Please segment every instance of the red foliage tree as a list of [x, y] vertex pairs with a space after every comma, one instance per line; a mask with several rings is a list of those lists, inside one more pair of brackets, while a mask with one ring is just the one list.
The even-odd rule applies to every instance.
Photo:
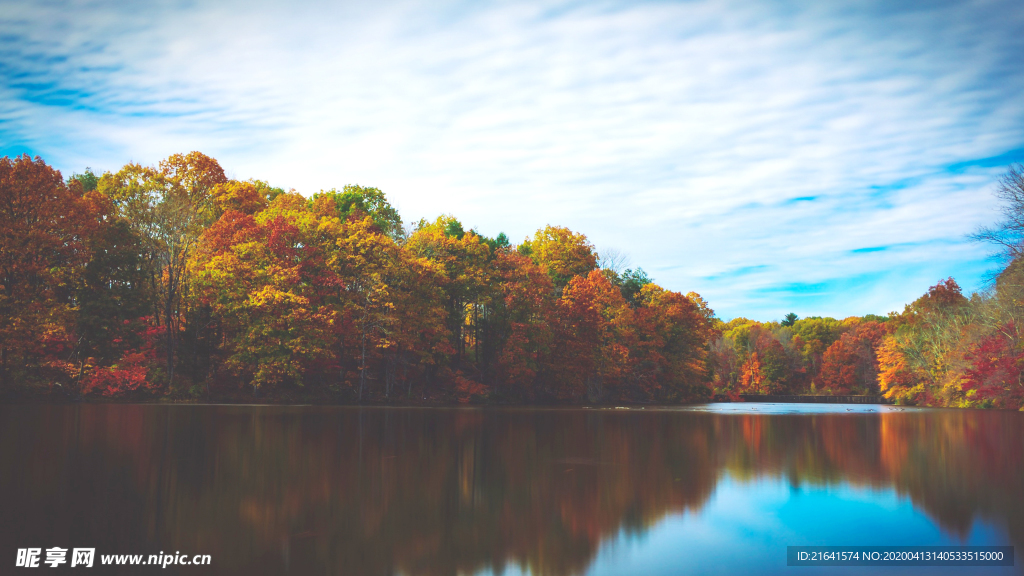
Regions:
[[0, 319], [0, 384], [6, 384], [13, 370], [20, 372], [33, 367], [48, 367], [57, 370], [48, 374], [51, 381], [65, 379], [75, 370], [68, 360], [75, 347], [73, 292], [84, 266], [89, 260], [87, 240], [95, 230], [94, 204], [86, 199], [81, 186], [76, 181], [69, 187], [63, 180], [61, 174], [37, 157], [32, 159], [25, 155], [12, 160], [6, 157], [0, 158]]
[[873, 321], [859, 323], [854, 329], [845, 333], [827, 349], [823, 357], [821, 373], [822, 384], [826, 390], [839, 394], [848, 394], [852, 392], [873, 393], [878, 391], [878, 378], [879, 366], [876, 350], [888, 331], [884, 324]]
[[1017, 409], [1024, 404], [1024, 353], [1016, 336], [1015, 326], [1011, 322], [1002, 326], [981, 340], [967, 355], [969, 365], [962, 383], [963, 390], [975, 400], [979, 400], [984, 405], [991, 405], [1002, 408]]

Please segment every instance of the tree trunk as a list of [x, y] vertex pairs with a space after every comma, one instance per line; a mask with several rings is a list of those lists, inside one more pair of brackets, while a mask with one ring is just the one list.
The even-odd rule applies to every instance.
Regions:
[[167, 331], [167, 359], [168, 387], [172, 386], [174, 374], [174, 364], [175, 342], [172, 301], [171, 297], [169, 293], [165, 306], [165, 324]]
[[360, 375], [360, 379], [358, 399], [361, 403], [363, 394], [365, 378], [366, 350], [366, 329], [364, 323], [361, 340], [361, 352]]

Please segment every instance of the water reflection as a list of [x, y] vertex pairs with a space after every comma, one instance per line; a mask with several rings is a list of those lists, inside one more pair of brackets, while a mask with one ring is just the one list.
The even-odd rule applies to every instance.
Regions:
[[[783, 547], [776, 552], [784, 564], [785, 544], [880, 544], [877, 524], [857, 519], [875, 506], [887, 525], [908, 519], [896, 534], [917, 545], [980, 540], [1024, 545], [1024, 414], [942, 410], [783, 414], [727, 412], [733, 408], [702, 410], [368, 409], [317, 407], [85, 405], [81, 406], [0, 406], [0, 553], [12, 556], [16, 547], [95, 546], [99, 553], [211, 553], [217, 574], [452, 574], [504, 569], [542, 574], [571, 574], [609, 571], [615, 546], [635, 549], [629, 560], [649, 562], [651, 571], [678, 572], [679, 566], [658, 567], [658, 548], [644, 539], [668, 538], [669, 548], [736, 537], [722, 526], [750, 517], [744, 529]], [[843, 526], [844, 541], [789, 541], [785, 538], [820, 532], [821, 523]], [[714, 566], [720, 569], [748, 570], [750, 559], [737, 552]], [[979, 521], [990, 533], [978, 537]], [[205, 573], [192, 566], [181, 574]]]

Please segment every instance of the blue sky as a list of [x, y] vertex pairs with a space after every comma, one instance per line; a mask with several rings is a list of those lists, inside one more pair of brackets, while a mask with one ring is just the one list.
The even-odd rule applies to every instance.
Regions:
[[65, 173], [114, 170], [130, 160], [152, 165], [172, 153], [199, 150], [217, 158], [232, 178], [259, 178], [306, 194], [351, 183], [380, 187], [409, 221], [449, 213], [488, 236], [504, 230], [515, 242], [550, 222], [585, 233], [600, 250], [618, 249], [667, 288], [702, 293], [722, 318], [780, 319], [786, 312], [841, 317], [900, 309], [942, 278], [953, 275], [968, 291], [984, 288], [989, 248], [966, 241], [965, 234], [998, 218], [991, 190], [1010, 162], [1024, 160], [1024, 9], [1018, 0], [974, 2], [428, 2], [302, 3], [235, 1], [60, 2], [0, 0], [0, 155], [38, 154]]

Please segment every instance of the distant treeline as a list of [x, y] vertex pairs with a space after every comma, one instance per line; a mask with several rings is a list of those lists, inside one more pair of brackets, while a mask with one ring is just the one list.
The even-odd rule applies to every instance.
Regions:
[[763, 323], [738, 318], [720, 326], [721, 336], [712, 343], [709, 363], [715, 391], [726, 393], [765, 393], [882, 394], [900, 403], [936, 406], [1024, 409], [1024, 349], [1020, 328], [1024, 323], [1024, 167], [1014, 164], [1001, 180], [996, 194], [1003, 203], [1003, 218], [996, 226], [978, 231], [972, 238], [999, 245], [1007, 265], [994, 279], [991, 289], [965, 297], [952, 277], [938, 283], [902, 311], [883, 317], [872, 315], [841, 320], [818, 317], [799, 319], [792, 312], [783, 321]]
[[758, 322], [739, 317], [721, 326], [721, 336], [712, 344], [710, 362], [716, 391], [724, 393], [789, 394], [881, 394], [897, 403], [936, 406], [1021, 408], [1024, 397], [1021, 375], [1024, 360], [1016, 320], [1023, 294], [1008, 295], [1019, 288], [1011, 285], [1013, 270], [1002, 273], [993, 294], [964, 297], [959, 286], [951, 278], [937, 284], [902, 312], [883, 317], [871, 315], [841, 319], [815, 317], [796, 319], [794, 314], [782, 322]]
[[194, 152], [167, 158], [154, 168], [131, 163], [115, 173], [62, 175], [37, 157], [0, 158], [0, 391], [10, 398], [25, 395], [198, 398], [232, 398], [244, 393], [271, 399], [338, 402], [689, 402], [745, 392], [879, 392], [909, 403], [1019, 407], [1022, 399], [1015, 266], [1009, 266], [992, 294], [965, 299], [952, 279], [938, 285], [901, 314], [843, 320], [789, 317], [779, 324], [739, 319], [723, 325], [700, 295], [671, 292], [654, 284], [643, 271], [605, 267], [584, 235], [550, 225], [514, 246], [503, 233], [489, 239], [447, 215], [407, 227], [379, 189], [354, 186], [303, 196], [262, 182], [229, 180], [216, 160]]

